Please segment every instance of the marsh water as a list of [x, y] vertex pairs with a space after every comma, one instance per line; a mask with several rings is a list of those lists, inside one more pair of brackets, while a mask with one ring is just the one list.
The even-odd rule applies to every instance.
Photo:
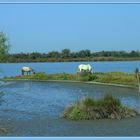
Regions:
[[133, 118], [121, 120], [108, 120], [76, 121], [72, 121], [61, 118], [61, 114], [67, 106], [73, 103], [79, 99], [83, 98], [87, 96], [90, 96], [96, 99], [101, 97], [107, 93], [113, 93], [113, 95], [119, 98], [123, 104], [136, 109], [138, 108], [138, 95], [137, 90], [133, 89], [116, 87], [110, 86], [97, 85], [81, 83], [75, 83], [53, 82], [27, 82], [20, 81], [16, 82], [1, 82], [1, 88], [0, 86], [2, 92], [0, 96], [0, 124], [11, 130], [10, 136], [140, 136], [140, 116]]
[[0, 77], [5, 76], [13, 76], [20, 75], [21, 73], [21, 68], [24, 66], [28, 66], [33, 68], [36, 72], [40, 72], [51, 73], [64, 73], [62, 72], [69, 73], [75, 73], [77, 72], [77, 68], [79, 64], [90, 64], [93, 68], [94, 72], [110, 72], [114, 71], [127, 72], [131, 73], [134, 72], [135, 69], [138, 68], [140, 69], [140, 61], [115, 61], [113, 62], [54, 62], [36, 63], [0, 63]]
[[[8, 135], [13, 136], [140, 136], [140, 116], [132, 118], [120, 120], [110, 120], [106, 119], [102, 120], [72, 121], [60, 117], [65, 108], [76, 101], [87, 96], [98, 98], [103, 97], [106, 93], [110, 93], [119, 98], [123, 104], [132, 108], [136, 109], [140, 109], [139, 102], [139, 98], [138, 93], [136, 89], [111, 86], [100, 85], [96, 85], [83, 83], [76, 83], [54, 82], [40, 82], [14, 81], [12, 82], [0, 82], [0, 126], [7, 128], [11, 131]], [[21, 67], [25, 65], [33, 67], [36, 71], [40, 71], [50, 73], [58, 73], [60, 72], [75, 73], [77, 66], [80, 62], [73, 63], [72, 61], [68, 63], [34, 63], [4, 64], [0, 64], [0, 77], [6, 76], [10, 76], [19, 75]], [[134, 61], [132, 62], [90, 62], [91, 65], [94, 66], [94, 70], [97, 71], [107, 72], [108, 71], [117, 71], [132, 72], [136, 67], [140, 67], [140, 61]]]

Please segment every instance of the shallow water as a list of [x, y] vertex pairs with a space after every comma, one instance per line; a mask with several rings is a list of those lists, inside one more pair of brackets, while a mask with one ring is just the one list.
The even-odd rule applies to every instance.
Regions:
[[60, 118], [60, 114], [65, 108], [67, 106], [71, 104], [77, 100], [82, 98], [86, 96], [90, 96], [95, 98], [99, 98], [103, 96], [103, 95], [107, 93], [111, 93], [120, 99], [122, 103], [130, 107], [137, 109], [138, 107], [138, 95], [137, 90], [128, 88], [109, 86], [97, 85], [80, 83], [46, 82], [31, 82], [20, 81], [16, 82], [0, 82], [0, 88], [3, 93], [0, 96], [0, 123], [5, 126], [9, 128], [12, 132], [12, 133], [8, 135], [19, 136], [140, 136], [140, 116], [134, 118], [126, 119], [120, 121], [116, 120], [104, 120], [82, 121], [72, 121]]
[[111, 62], [111, 61], [109, 62], [54, 62], [36, 63], [0, 63], [0, 77], [7, 76], [13, 76], [20, 75], [21, 73], [21, 68], [24, 66], [29, 66], [33, 68], [36, 72], [40, 72], [51, 73], [63, 73], [61, 72], [70, 73], [75, 73], [77, 72], [77, 68], [79, 64], [90, 64], [95, 72], [110, 72], [115, 71], [126, 72], [130, 72], [130, 73], [134, 72], [135, 69], [138, 68], [140, 69], [140, 61], [117, 61]]

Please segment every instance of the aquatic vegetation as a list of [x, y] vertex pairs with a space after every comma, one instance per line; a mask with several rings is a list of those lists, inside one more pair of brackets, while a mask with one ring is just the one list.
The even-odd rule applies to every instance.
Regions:
[[6, 135], [10, 133], [9, 129], [1, 127], [0, 130], [0, 135]]
[[50, 74], [46, 74], [42, 72], [38, 72], [38, 73], [31, 75], [26, 75], [11, 77], [5, 77], [4, 80], [13, 80], [11, 79], [15, 80], [13, 79], [17, 80], [20, 79], [24, 79], [33, 80], [31, 79], [38, 80], [69, 80], [84, 81], [90, 81], [94, 80], [97, 76], [93, 74], [88, 74], [88, 73], [83, 75], [79, 74], [72, 74], [62, 73]]
[[72, 105], [66, 108], [62, 114], [61, 117], [73, 120], [80, 120], [103, 119], [119, 119], [119, 120], [124, 118], [128, 118], [136, 116], [138, 114], [137, 111], [134, 110], [127, 107], [123, 106], [118, 98], [116, 98], [109, 94], [108, 94], [104, 96], [104, 97], [97, 100], [92, 99], [94, 98], [87, 97], [82, 100], [78, 101]]
[[97, 75], [95, 73], [93, 74], [89, 73], [79, 74], [81, 73], [77, 74], [77, 80], [82, 81], [92, 81], [96, 79], [97, 79]]
[[130, 73], [132, 74], [120, 72], [108, 72], [106, 73], [97, 73], [95, 74], [99, 77], [94, 81], [105, 83], [109, 83], [120, 84], [131, 85], [135, 85], [136, 81], [135, 83], [135, 79], [134, 74]]
[[7, 80], [5, 81], [12, 80], [60, 80], [77, 81], [84, 81], [86, 82], [91, 81], [101, 83], [114, 84], [118, 84], [130, 86], [137, 86], [136, 83], [136, 79], [134, 73], [130, 73], [116, 72], [108, 72], [104, 73], [98, 72], [92, 74], [90, 73], [86, 73], [82, 74], [80, 73], [72, 74], [64, 73], [48, 74], [42, 72], [38, 72], [38, 73], [31, 75], [26, 75], [22, 76], [8, 77], [3, 78], [2, 80]]

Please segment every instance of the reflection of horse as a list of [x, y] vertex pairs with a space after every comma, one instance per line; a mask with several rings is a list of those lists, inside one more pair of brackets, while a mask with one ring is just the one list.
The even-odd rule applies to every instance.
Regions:
[[26, 71], [27, 76], [28, 75], [30, 75], [32, 71], [33, 74], [35, 74], [35, 71], [30, 67], [26, 67], [24, 66], [21, 71], [22, 71], [22, 75], [24, 75]]
[[87, 72], [92, 73], [93, 72], [92, 69], [91, 65], [87, 64], [80, 64], [78, 67], [78, 69], [80, 73], [83, 72]]

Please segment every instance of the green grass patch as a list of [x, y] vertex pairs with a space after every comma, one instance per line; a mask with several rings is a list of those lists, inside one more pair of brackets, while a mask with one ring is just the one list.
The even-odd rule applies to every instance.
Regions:
[[102, 83], [117, 84], [119, 84], [131, 86], [136, 86], [137, 82], [136, 81], [135, 75], [132, 73], [128, 74], [130, 73], [116, 72], [112, 72], [102, 73], [100, 72], [91, 74], [89, 73], [79, 74], [81, 73], [72, 74], [64, 73], [48, 74], [40, 72], [33, 75], [29, 75], [10, 77], [6, 77], [2, 79], [5, 80], [19, 80], [23, 79], [30, 80], [62, 80], [79, 81], [90, 81]]
[[127, 107], [123, 106], [118, 98], [116, 98], [109, 94], [108, 94], [103, 97], [103, 98], [96, 100], [92, 99], [94, 98], [86, 97], [85, 99], [78, 101], [72, 105], [66, 108], [62, 114], [61, 117], [73, 120], [83, 120], [106, 119], [119, 119], [119, 120], [124, 118], [128, 118], [136, 116], [138, 113], [134, 110]]
[[38, 73], [37, 73], [33, 75], [27, 75], [21, 76], [23, 75], [12, 77], [4, 77], [4, 80], [10, 80], [14, 79], [12, 80], [26, 79], [33, 80], [31, 79], [38, 80], [69, 80], [84, 81], [91, 81], [95, 79], [96, 77], [96, 75], [92, 74], [88, 74], [88, 73], [83, 75], [79, 74], [73, 74], [61, 73], [51, 74], [47, 74], [40, 72]]
[[107, 73], [96, 73], [96, 76], [99, 78], [95, 79], [95, 81], [103, 83], [109, 83], [118, 84], [131, 85], [135, 85], [136, 84], [136, 80], [134, 74], [130, 73], [132, 74], [120, 72], [109, 72]]

